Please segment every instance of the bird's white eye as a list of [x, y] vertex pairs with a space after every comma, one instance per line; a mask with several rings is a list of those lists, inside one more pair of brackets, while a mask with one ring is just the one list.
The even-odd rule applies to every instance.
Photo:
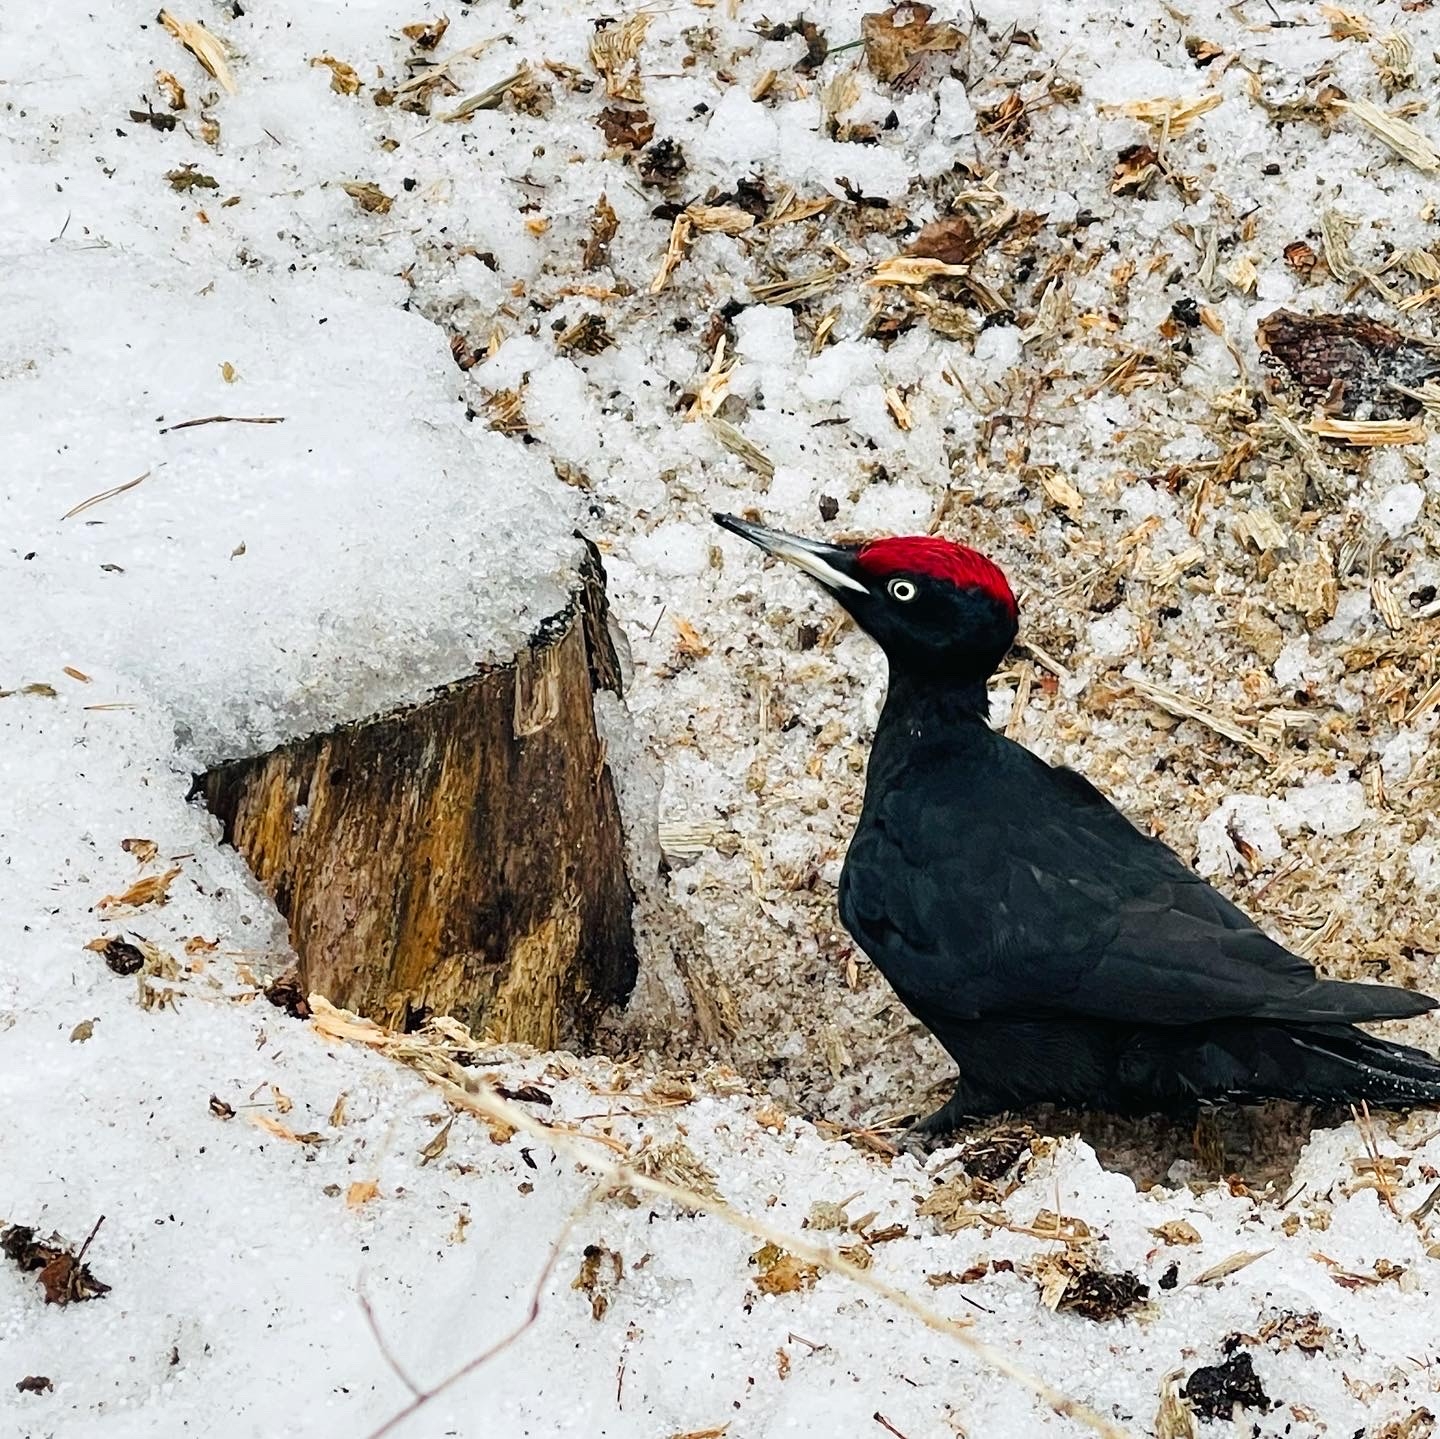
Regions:
[[890, 596], [900, 602], [909, 602], [915, 598], [917, 591], [915, 584], [908, 580], [896, 578], [890, 581], [887, 587]]

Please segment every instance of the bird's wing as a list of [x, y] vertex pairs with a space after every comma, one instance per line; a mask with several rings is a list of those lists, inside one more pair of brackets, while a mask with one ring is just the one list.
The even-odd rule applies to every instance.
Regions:
[[1136, 830], [1092, 785], [1071, 771], [1052, 769], [1016, 745], [995, 754], [1004, 772], [986, 786], [987, 800], [960, 808], [946, 785], [897, 786], [870, 805], [847, 858], [840, 901], [846, 926], [914, 1012], [939, 1024], [1002, 1014], [1049, 1014], [1161, 1025], [1183, 1025], [1235, 1018], [1320, 1022], [1410, 1015], [1430, 1006], [1426, 997], [1387, 987], [1323, 982], [1308, 964], [1264, 935], [1245, 914], [1190, 870], [1167, 847]]

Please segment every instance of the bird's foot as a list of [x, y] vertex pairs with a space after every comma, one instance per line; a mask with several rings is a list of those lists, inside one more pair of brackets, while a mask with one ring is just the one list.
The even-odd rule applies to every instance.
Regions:
[[958, 1092], [940, 1108], [911, 1125], [897, 1141], [901, 1152], [909, 1154], [923, 1164], [934, 1150], [955, 1136], [956, 1131], [978, 1118]]

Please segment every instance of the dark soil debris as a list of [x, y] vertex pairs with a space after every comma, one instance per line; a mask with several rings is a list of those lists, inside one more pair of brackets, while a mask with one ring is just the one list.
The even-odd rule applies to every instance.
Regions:
[[1235, 1406], [1266, 1410], [1272, 1405], [1254, 1369], [1251, 1355], [1244, 1350], [1233, 1355], [1222, 1364], [1197, 1368], [1189, 1377], [1182, 1393], [1199, 1415], [1207, 1419], [1228, 1420], [1232, 1417]]
[[958, 1161], [970, 1177], [991, 1182], [997, 1181], [1011, 1170], [1030, 1149], [1036, 1133], [1026, 1125], [1013, 1130], [1000, 1131], [985, 1137], [971, 1141], [962, 1147], [958, 1156]]
[[87, 947], [101, 954], [108, 968], [117, 975], [128, 976], [139, 972], [144, 963], [144, 955], [138, 947], [118, 936], [113, 936], [93, 941]]
[[651, 144], [640, 157], [637, 168], [642, 183], [655, 188], [667, 189], [677, 184], [684, 176], [689, 166], [681, 146], [666, 136]]
[[1112, 1274], [1096, 1269], [1086, 1269], [1071, 1280], [1057, 1306], [1060, 1311], [1074, 1312], [1089, 1320], [1100, 1322], [1124, 1316], [1148, 1298], [1149, 1288], [1133, 1273]]
[[293, 1017], [300, 1019], [308, 1018], [311, 1012], [305, 992], [296, 968], [292, 967], [286, 970], [267, 985], [264, 992], [267, 1000]]

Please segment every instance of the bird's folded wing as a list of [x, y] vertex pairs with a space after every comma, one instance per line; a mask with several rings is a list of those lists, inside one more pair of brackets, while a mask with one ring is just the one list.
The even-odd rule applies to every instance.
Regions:
[[856, 938], [912, 1010], [929, 1023], [955, 1022], [997, 1015], [1059, 1015], [1144, 1024], [1187, 1025], [1234, 1017], [1314, 1023], [1398, 1016], [1428, 1008], [1425, 997], [1385, 987], [1322, 982], [1307, 963], [1264, 935], [1240, 910], [1186, 867], [1168, 848], [1138, 831], [1079, 776], [1048, 768], [1044, 807], [998, 807], [945, 823], [913, 802], [891, 815], [884, 804], [852, 845], [842, 893], [842, 917]]

